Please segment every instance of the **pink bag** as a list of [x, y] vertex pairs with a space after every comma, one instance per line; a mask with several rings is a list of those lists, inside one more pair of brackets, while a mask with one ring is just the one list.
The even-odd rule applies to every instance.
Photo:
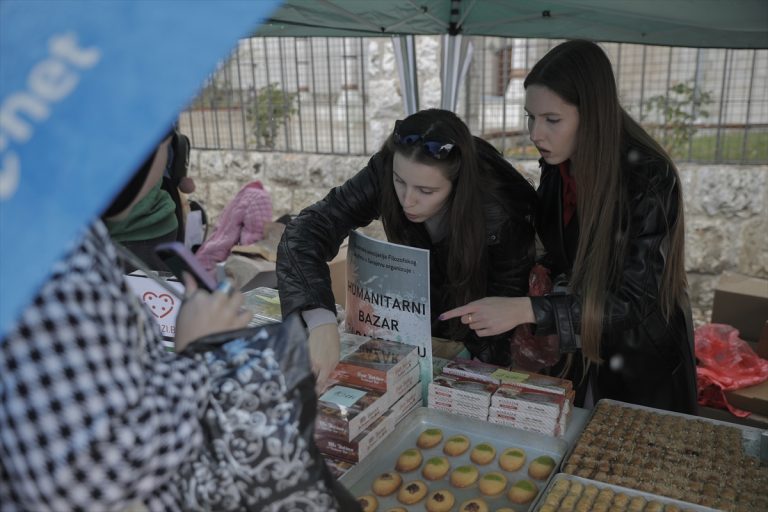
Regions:
[[746, 417], [751, 413], [734, 407], [727, 402], [724, 391], [752, 386], [768, 380], [768, 361], [759, 357], [746, 342], [739, 337], [739, 331], [731, 326], [723, 324], [704, 324], [694, 331], [695, 347], [695, 354], [698, 361], [697, 369], [698, 404], [729, 409], [735, 416]]

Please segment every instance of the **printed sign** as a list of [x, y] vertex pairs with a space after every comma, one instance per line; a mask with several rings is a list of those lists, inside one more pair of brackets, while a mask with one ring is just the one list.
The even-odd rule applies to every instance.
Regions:
[[[129, 287], [135, 294], [148, 308], [159, 325], [163, 336], [165, 348], [173, 351], [174, 345], [176, 318], [181, 305], [181, 300], [171, 294], [160, 285], [140, 271], [137, 271], [129, 275], [124, 276]], [[180, 295], [184, 293], [184, 285], [174, 279], [165, 281], [172, 287], [178, 290]]]
[[354, 231], [350, 233], [347, 257], [346, 330], [351, 333], [395, 341], [418, 347], [423, 391], [422, 397], [426, 397], [427, 386], [432, 379], [432, 368], [429, 251], [375, 239]]

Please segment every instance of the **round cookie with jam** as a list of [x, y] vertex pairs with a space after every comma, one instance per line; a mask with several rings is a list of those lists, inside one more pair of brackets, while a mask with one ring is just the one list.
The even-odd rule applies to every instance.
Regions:
[[434, 481], [442, 478], [447, 474], [450, 469], [450, 464], [446, 456], [437, 456], [427, 459], [422, 470], [422, 475], [428, 480]]
[[443, 448], [444, 454], [451, 456], [457, 456], [461, 455], [467, 451], [470, 446], [470, 442], [468, 437], [464, 435], [454, 435], [447, 439]]
[[511, 472], [516, 471], [525, 465], [526, 458], [526, 454], [524, 450], [520, 448], [506, 448], [501, 454], [499, 458], [499, 466], [506, 471], [510, 471]]
[[452, 471], [450, 478], [450, 483], [457, 488], [464, 488], [473, 484], [478, 480], [479, 472], [476, 466], [472, 465], [464, 465], [458, 467]]
[[528, 480], [522, 479], [513, 484], [510, 489], [507, 496], [513, 503], [520, 504], [526, 504], [533, 500], [538, 492], [537, 486], [532, 482]]
[[470, 456], [471, 461], [477, 464], [484, 465], [488, 464], [494, 460], [496, 453], [495, 447], [488, 443], [483, 442], [475, 446], [472, 451]]
[[363, 512], [375, 512], [378, 508], [378, 501], [376, 497], [372, 495], [364, 495], [366, 496], [361, 496], [356, 499], [360, 505]]
[[403, 451], [399, 457], [396, 464], [395, 469], [402, 472], [409, 472], [415, 470], [421, 465], [423, 458], [421, 451], [416, 448], [411, 448]]
[[408, 512], [405, 508], [401, 507], [396, 507], [388, 509], [384, 512]]
[[426, 484], [420, 480], [412, 480], [414, 481], [407, 482], [403, 484], [398, 492], [397, 498], [402, 504], [410, 505], [421, 501], [426, 495], [428, 490]]
[[429, 512], [447, 512], [451, 510], [455, 502], [455, 499], [453, 495], [449, 490], [442, 489], [430, 493], [426, 502], [426, 510]]
[[422, 432], [418, 437], [416, 443], [418, 447], [424, 449], [428, 449], [433, 447], [437, 445], [442, 441], [443, 437], [443, 433], [441, 429], [437, 428], [428, 428]]
[[397, 472], [386, 472], [378, 476], [374, 481], [372, 485], [372, 489], [375, 494], [379, 496], [387, 496], [395, 492], [400, 486], [402, 482], [402, 477]]
[[500, 494], [505, 490], [507, 483], [507, 477], [501, 472], [494, 471], [485, 474], [479, 479], [478, 486], [481, 493], [487, 496], [495, 496]]
[[489, 510], [487, 503], [483, 499], [479, 498], [475, 498], [466, 501], [461, 504], [459, 508], [459, 512], [488, 512]]
[[528, 470], [528, 475], [535, 479], [542, 480], [547, 478], [555, 467], [555, 461], [552, 457], [545, 455], [535, 458], [529, 465]]

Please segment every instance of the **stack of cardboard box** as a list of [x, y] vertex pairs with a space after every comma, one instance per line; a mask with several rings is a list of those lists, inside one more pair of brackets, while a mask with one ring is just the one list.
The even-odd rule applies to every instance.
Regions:
[[330, 457], [353, 463], [361, 462], [394, 428], [396, 424], [412, 409], [421, 403], [419, 359], [416, 347], [384, 340], [348, 335], [342, 341], [342, 352], [343, 356], [331, 376], [331, 382], [320, 396], [315, 427], [315, 439], [320, 451]]
[[565, 433], [571, 414], [574, 394], [571, 381], [517, 370], [513, 372], [514, 378], [506, 378], [493, 395], [488, 422], [503, 424], [522, 429], [559, 437]]
[[441, 375], [435, 378], [429, 387], [428, 407], [437, 409], [552, 436], [562, 436], [565, 432], [571, 415], [574, 393], [571, 381], [519, 370], [513, 370], [473, 360], [457, 359], [445, 365]]

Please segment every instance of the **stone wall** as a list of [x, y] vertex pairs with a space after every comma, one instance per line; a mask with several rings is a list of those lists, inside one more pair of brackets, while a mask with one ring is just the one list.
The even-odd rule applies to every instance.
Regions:
[[[696, 324], [710, 320], [713, 292], [721, 272], [729, 271], [768, 279], [768, 166], [743, 166], [682, 164], [681, 169], [686, 201], [686, 261]], [[243, 185], [259, 179], [272, 196], [275, 217], [288, 213], [294, 213], [322, 198], [330, 188], [340, 184], [358, 171], [367, 161], [369, 157], [327, 155], [213, 151], [192, 151], [190, 175], [196, 180], [197, 189], [192, 197], [203, 203], [214, 226], [217, 216]], [[538, 179], [538, 165], [536, 161], [515, 162], [516, 167], [536, 184]], [[374, 236], [384, 236], [379, 225], [375, 224], [365, 231]]]

